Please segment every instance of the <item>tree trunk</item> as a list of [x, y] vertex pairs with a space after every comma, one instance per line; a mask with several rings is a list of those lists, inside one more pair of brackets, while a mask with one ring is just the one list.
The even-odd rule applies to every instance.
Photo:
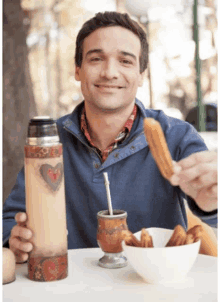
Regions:
[[31, 80], [29, 72], [28, 53], [26, 42], [26, 37], [28, 29], [23, 23], [24, 15], [20, 4], [20, 0], [14, 0], [10, 1], [4, 0], [3, 5], [3, 12], [4, 16], [3, 23], [3, 202], [9, 194], [15, 182], [18, 173], [24, 163], [24, 158], [23, 151], [26, 137], [29, 118], [33, 117], [37, 112], [33, 94]]

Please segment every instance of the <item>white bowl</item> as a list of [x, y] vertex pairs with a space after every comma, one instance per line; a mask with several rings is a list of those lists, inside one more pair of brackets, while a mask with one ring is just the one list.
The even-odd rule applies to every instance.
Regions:
[[[160, 228], [148, 228], [147, 231], [152, 236], [153, 242], [153, 248], [146, 248], [127, 246], [123, 240], [122, 245], [129, 262], [140, 276], [147, 282], [153, 284], [161, 284], [173, 282], [179, 282], [183, 280], [192, 267], [197, 257], [199, 250], [201, 241], [186, 245], [173, 247], [164, 247], [170, 238], [173, 233], [173, 230], [166, 229]], [[134, 234], [140, 240], [141, 231]]]

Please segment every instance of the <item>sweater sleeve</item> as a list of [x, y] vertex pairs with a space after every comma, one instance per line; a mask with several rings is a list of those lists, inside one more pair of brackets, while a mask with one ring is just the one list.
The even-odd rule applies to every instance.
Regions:
[[6, 200], [3, 206], [3, 246], [7, 247], [8, 245], [8, 241], [10, 236], [11, 230], [16, 223], [15, 219], [14, 218], [17, 212], [24, 212], [26, 211], [25, 206], [25, 189], [24, 172], [24, 168], [22, 168], [18, 174], [16, 182], [10, 194]]
[[[175, 128], [174, 132], [172, 135], [173, 137], [179, 135], [178, 148], [175, 149], [176, 151], [173, 157], [176, 161], [178, 161], [191, 155], [191, 154], [199, 152], [208, 150], [208, 149], [204, 141], [199, 134], [191, 124], [185, 123], [183, 125], [182, 121], [181, 123], [177, 124]], [[186, 199], [189, 207], [193, 213], [195, 215], [208, 224], [215, 227], [217, 226], [217, 210], [210, 212], [205, 212], [198, 207], [198, 206], [192, 198], [186, 195]], [[183, 192], [182, 193], [185, 195]]]
[[215, 210], [211, 212], [206, 212], [199, 208], [195, 202], [191, 197], [187, 196], [187, 202], [192, 212], [204, 222], [211, 226], [212, 227], [217, 227], [218, 210]]

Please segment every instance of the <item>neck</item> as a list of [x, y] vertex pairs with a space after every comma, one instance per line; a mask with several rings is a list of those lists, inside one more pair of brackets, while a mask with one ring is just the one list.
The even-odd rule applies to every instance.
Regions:
[[95, 145], [97, 147], [102, 151], [104, 150], [111, 144], [122, 129], [132, 112], [134, 107], [134, 102], [127, 107], [122, 109], [123, 110], [111, 111], [112, 112], [107, 111], [95, 110], [89, 106], [87, 102], [85, 102], [85, 106], [86, 116], [88, 124], [88, 128], [92, 141]]

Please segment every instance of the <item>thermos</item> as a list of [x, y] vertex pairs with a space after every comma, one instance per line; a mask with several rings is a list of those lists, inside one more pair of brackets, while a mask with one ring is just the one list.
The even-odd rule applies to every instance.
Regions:
[[63, 149], [59, 139], [57, 127], [55, 122], [51, 117], [42, 117], [36, 117], [30, 120], [28, 128], [28, 133], [24, 149], [25, 153], [25, 184], [27, 223], [27, 227], [32, 231], [33, 235], [30, 241], [33, 245], [33, 250], [30, 252], [28, 260], [28, 278], [35, 281], [51, 281], [65, 279], [68, 275], [67, 240], [66, 209], [65, 200], [64, 181], [63, 158]]

